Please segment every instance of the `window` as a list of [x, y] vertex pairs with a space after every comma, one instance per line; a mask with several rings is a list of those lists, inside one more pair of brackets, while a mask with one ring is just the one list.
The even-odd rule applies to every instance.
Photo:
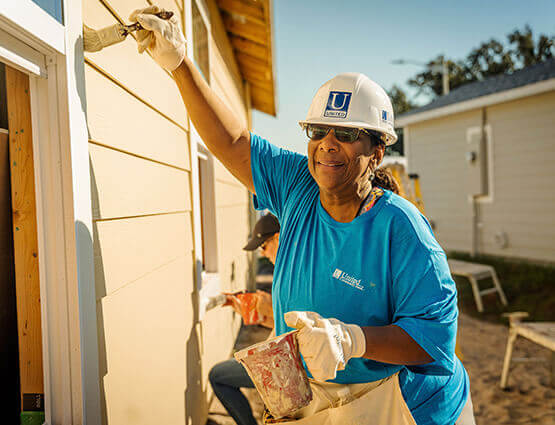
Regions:
[[201, 229], [202, 245], [202, 261], [203, 271], [207, 273], [217, 273], [218, 269], [218, 256], [216, 219], [215, 186], [213, 158], [205, 147], [199, 144], [198, 149], [199, 184], [200, 194]]
[[207, 82], [210, 83], [209, 66], [208, 33], [205, 21], [201, 12], [196, 2], [194, 0], [192, 3], [193, 39], [194, 53], [194, 61], [195, 63], [202, 73]]
[[63, 24], [63, 17], [62, 0], [31, 0], [50, 15], [60, 23]]

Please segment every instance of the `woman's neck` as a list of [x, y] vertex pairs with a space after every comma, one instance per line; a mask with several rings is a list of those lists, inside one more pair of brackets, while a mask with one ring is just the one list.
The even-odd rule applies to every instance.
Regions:
[[373, 186], [370, 184], [358, 188], [347, 194], [344, 193], [340, 194], [325, 191], [320, 188], [320, 201], [322, 206], [333, 219], [339, 222], [351, 222], [357, 215], [363, 202], [369, 194]]

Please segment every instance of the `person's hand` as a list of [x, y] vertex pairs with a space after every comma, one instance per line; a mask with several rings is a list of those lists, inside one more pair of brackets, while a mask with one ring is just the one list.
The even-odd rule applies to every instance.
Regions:
[[366, 342], [364, 333], [358, 325], [344, 323], [336, 319], [324, 319], [318, 313], [307, 311], [292, 311], [283, 315], [288, 326], [299, 330], [297, 337], [300, 351], [310, 372], [315, 380], [322, 381], [335, 378], [337, 370], [343, 370], [349, 359], [363, 356], [366, 350]]
[[239, 299], [236, 297], [236, 293], [223, 293], [226, 297], [226, 302], [222, 305], [225, 306], [232, 306], [233, 310], [240, 315], [241, 315], [241, 307]]
[[144, 29], [137, 31], [136, 38], [139, 53], [143, 53], [146, 49], [150, 52], [154, 60], [162, 67], [171, 73], [174, 70], [180, 65], [184, 58], [186, 53], [185, 46], [186, 42], [179, 25], [178, 19], [175, 14], [168, 20], [160, 19], [156, 14], [164, 10], [157, 6], [149, 6], [149, 7], [135, 10], [128, 19], [132, 22], [139, 22]]

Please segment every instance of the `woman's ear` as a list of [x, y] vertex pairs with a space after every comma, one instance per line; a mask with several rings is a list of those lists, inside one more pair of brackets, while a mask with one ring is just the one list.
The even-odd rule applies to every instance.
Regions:
[[385, 153], [385, 144], [381, 144], [374, 147], [374, 151], [371, 157], [371, 161], [373, 165], [373, 169], [375, 170], [379, 165], [382, 161]]

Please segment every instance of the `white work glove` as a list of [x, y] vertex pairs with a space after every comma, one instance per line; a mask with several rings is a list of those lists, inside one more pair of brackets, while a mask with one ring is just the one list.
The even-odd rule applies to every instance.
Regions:
[[139, 22], [144, 29], [137, 31], [136, 38], [139, 53], [143, 53], [147, 48], [154, 60], [162, 67], [168, 71], [173, 71], [181, 64], [186, 53], [185, 47], [186, 41], [179, 26], [177, 15], [175, 14], [168, 20], [162, 19], [154, 15], [164, 10], [157, 6], [149, 6], [149, 7], [135, 10], [128, 19], [132, 22]]
[[297, 336], [300, 351], [310, 372], [315, 380], [322, 381], [335, 378], [337, 370], [343, 370], [350, 359], [364, 356], [366, 349], [366, 338], [360, 326], [352, 324], [346, 324], [336, 319], [324, 319], [318, 313], [307, 311], [293, 311], [284, 314], [285, 321], [289, 327], [299, 329]]

